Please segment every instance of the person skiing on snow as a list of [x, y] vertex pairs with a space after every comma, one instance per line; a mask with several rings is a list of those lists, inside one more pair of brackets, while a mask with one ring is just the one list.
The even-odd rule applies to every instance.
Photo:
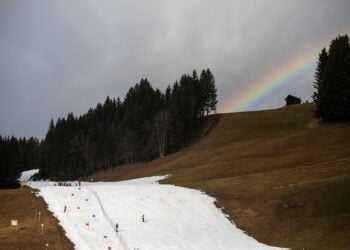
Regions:
[[118, 227], [119, 227], [117, 222], [116, 225], [116, 232], [118, 232]]
[[142, 218], [142, 222], [145, 222], [145, 218], [143, 213]]
[[66, 212], [67, 208], [66, 204], [65, 206], [64, 204], [64, 214]]

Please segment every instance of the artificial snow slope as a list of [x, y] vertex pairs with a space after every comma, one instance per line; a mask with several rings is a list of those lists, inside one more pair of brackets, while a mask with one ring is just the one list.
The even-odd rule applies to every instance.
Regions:
[[[229, 250], [236, 249], [277, 249], [258, 242], [234, 226], [214, 204], [215, 199], [199, 191], [170, 185], [161, 185], [155, 182], [165, 177], [152, 177], [128, 181], [104, 183], [83, 183], [78, 187], [76, 182], [70, 187], [58, 186], [48, 182], [33, 182], [29, 184], [33, 187], [40, 189], [40, 193], [48, 204], [50, 209], [59, 220], [67, 235], [75, 245], [77, 249], [103, 249], [158, 250], [196, 249], [200, 250], [225, 249]], [[116, 233], [115, 226], [117, 222], [120, 229]], [[143, 214], [146, 221], [141, 220]]]
[[31, 170], [24, 171], [20, 174], [22, 175], [17, 179], [20, 181], [24, 182], [29, 181], [31, 177], [39, 172], [39, 169], [33, 169]]

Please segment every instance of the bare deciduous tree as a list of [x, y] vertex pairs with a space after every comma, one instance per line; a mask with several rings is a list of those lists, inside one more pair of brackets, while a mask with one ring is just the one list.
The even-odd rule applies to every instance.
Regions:
[[156, 115], [155, 120], [155, 124], [156, 134], [158, 145], [158, 151], [161, 158], [162, 158], [165, 156], [166, 144], [167, 138], [167, 134], [169, 123], [169, 111], [167, 110], [162, 110]]

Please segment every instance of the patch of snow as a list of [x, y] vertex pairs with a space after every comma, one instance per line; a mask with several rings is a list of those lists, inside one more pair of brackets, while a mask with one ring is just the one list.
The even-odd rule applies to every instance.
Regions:
[[29, 181], [31, 177], [39, 172], [39, 169], [32, 169], [34, 170], [30, 170], [24, 171], [22, 172], [21, 175], [18, 180], [24, 182], [28, 181], [28, 179]]
[[[77, 249], [106, 249], [117, 250], [121, 249], [158, 250], [168, 249], [173, 250], [187, 249], [200, 250], [263, 249], [278, 249], [260, 243], [236, 227], [214, 204], [215, 199], [200, 191], [171, 185], [155, 184], [167, 176], [156, 176], [120, 182], [93, 183], [82, 182], [82, 186], [76, 186], [77, 182], [71, 187], [58, 186], [53, 182], [31, 182], [32, 186], [40, 189], [40, 194], [48, 204], [49, 208], [59, 220], [67, 235], [75, 245]], [[116, 232], [116, 223], [118, 223], [118, 232]], [[145, 222], [141, 221], [144, 214]]]

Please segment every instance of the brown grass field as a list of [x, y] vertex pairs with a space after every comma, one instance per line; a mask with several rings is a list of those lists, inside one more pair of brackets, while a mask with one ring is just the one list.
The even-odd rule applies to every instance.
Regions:
[[[47, 210], [47, 206], [43, 199], [32, 194], [30, 188], [24, 188], [20, 189], [16, 189], [0, 190], [0, 250], [45, 250], [45, 243], [49, 244], [48, 250], [66, 250], [74, 249], [73, 245], [66, 237], [56, 218]], [[19, 223], [17, 229], [9, 224], [12, 219], [18, 220]], [[35, 212], [41, 212], [40, 221]], [[41, 232], [41, 224], [44, 224], [44, 228], [43, 235]]]
[[226, 114], [219, 115], [219, 120], [210, 133], [195, 144], [177, 153], [149, 163], [125, 166], [100, 172], [93, 175], [95, 180], [120, 180], [146, 176], [171, 174], [170, 178], [163, 182], [166, 183], [199, 189], [217, 198], [219, 206], [223, 208], [237, 226], [260, 241], [270, 245], [300, 249], [350, 249], [350, 126], [345, 124], [331, 125], [320, 124], [312, 118], [312, 104], [304, 104], [273, 110]]

